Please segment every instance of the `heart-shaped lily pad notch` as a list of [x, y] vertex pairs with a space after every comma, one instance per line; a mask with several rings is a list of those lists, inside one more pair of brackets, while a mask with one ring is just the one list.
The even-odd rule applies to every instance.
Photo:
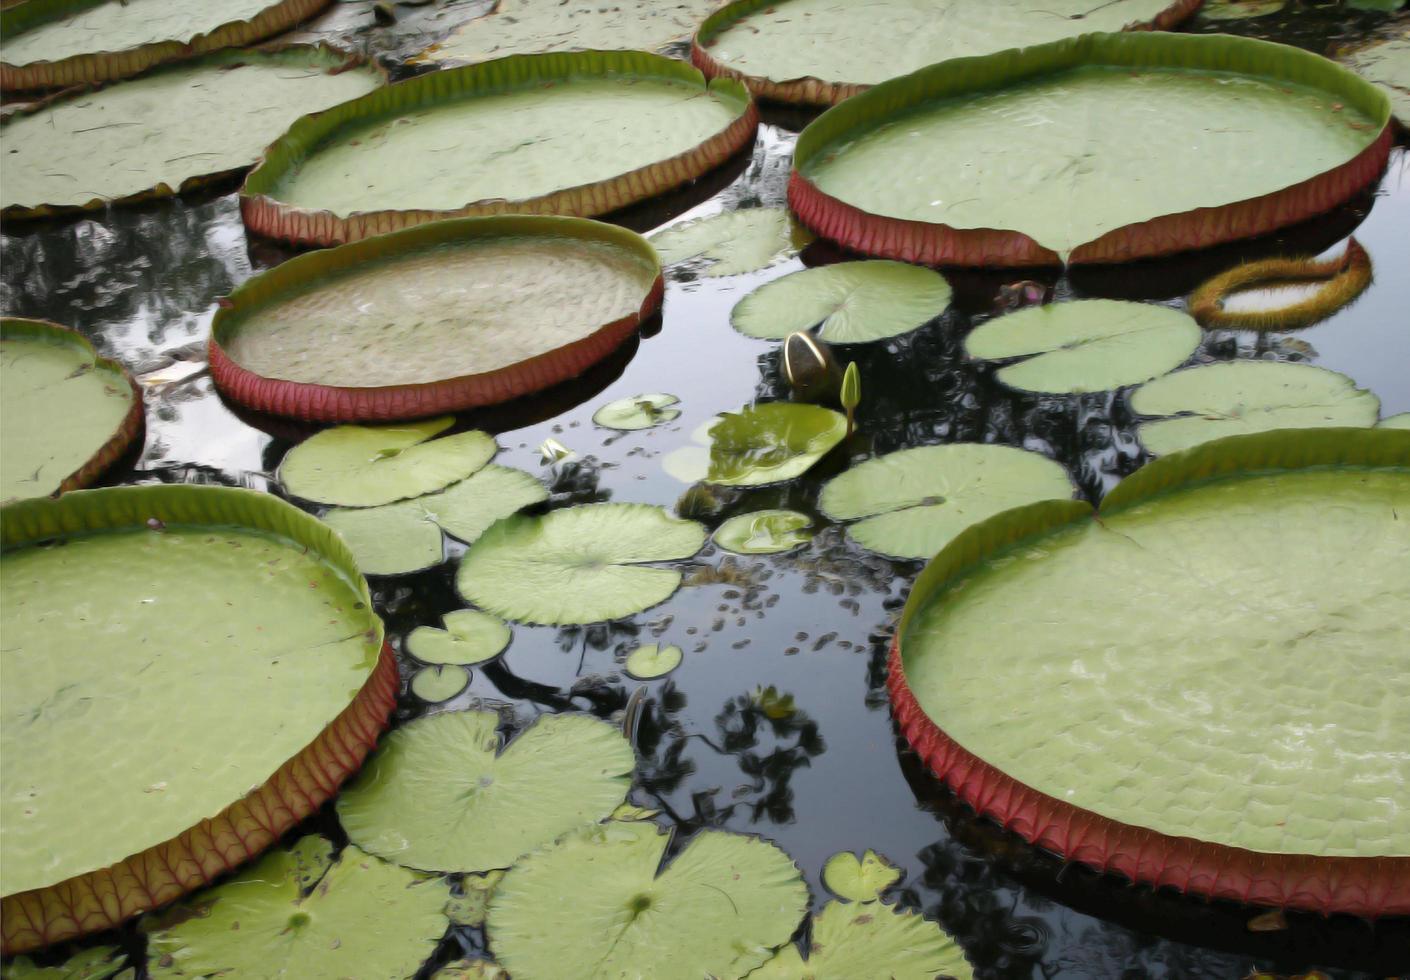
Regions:
[[148, 975], [155, 980], [222, 976], [305, 977], [355, 976], [410, 977], [433, 952], [448, 923], [443, 910], [449, 896], [442, 881], [418, 879], [411, 871], [372, 857], [351, 845], [333, 862], [331, 844], [323, 838], [306, 837], [289, 849], [278, 849], [241, 874], [143, 922], [148, 938]]
[[677, 668], [684, 657], [679, 646], [669, 645], [650, 644], [639, 647], [629, 654], [623, 667], [629, 675], [640, 680], [650, 680], [666, 675]]
[[748, 974], [748, 980], [854, 980], [861, 977], [885, 977], [889, 980], [972, 980], [973, 971], [958, 943], [935, 924], [912, 912], [900, 911], [879, 902], [848, 904], [830, 901], [813, 920], [809, 955], [805, 963], [796, 946], [788, 945], [756, 971]]
[[[17, 956], [0, 970], [0, 980], [106, 980], [121, 971], [126, 959], [120, 948], [115, 946], [100, 946], [81, 950], [64, 962], [55, 966], [38, 966], [28, 956]], [[118, 980], [134, 980], [136, 971], [130, 968], [119, 975]]]
[[840, 852], [827, 859], [822, 872], [823, 882], [829, 890], [842, 899], [854, 902], [870, 902], [878, 898], [884, 890], [900, 880], [902, 872], [868, 848], [860, 859], [851, 852]]
[[1008, 509], [1048, 499], [1070, 499], [1074, 488], [1063, 466], [1039, 454], [1007, 446], [983, 444], [949, 444], [903, 450], [863, 462], [827, 483], [818, 499], [821, 511], [835, 521], [857, 521], [847, 527], [847, 534], [864, 547], [896, 558], [929, 558], [966, 528]]
[[405, 644], [407, 651], [423, 664], [454, 664], [473, 665], [487, 661], [499, 655], [509, 644], [511, 637], [510, 627], [499, 618], [477, 610], [462, 609], [449, 612], [443, 618], [445, 630], [429, 626], [419, 626], [408, 635]]
[[737, 413], [724, 413], [710, 428], [710, 462], [705, 482], [731, 486], [759, 486], [793, 479], [803, 474], [847, 436], [846, 418], [839, 413], [814, 405], [783, 402], [773, 402], [748, 407]]
[[649, 238], [664, 264], [673, 264], [698, 257], [707, 262], [703, 274], [713, 277], [729, 276], [761, 270], [781, 257], [794, 255], [812, 240], [812, 235], [794, 220], [788, 211], [778, 208], [745, 208], [685, 222], [657, 233]]
[[507, 619], [539, 624], [566, 625], [600, 622], [632, 615], [666, 600], [680, 586], [681, 574], [673, 569], [644, 567], [642, 563], [678, 560], [693, 556], [704, 542], [705, 530], [696, 522], [675, 519], [658, 507], [638, 504], [606, 503], [567, 508], [538, 517], [518, 515], [498, 522], [475, 542], [464, 557], [456, 578], [460, 595], [486, 610]]
[[1165, 455], [1217, 438], [1283, 428], [1375, 425], [1379, 414], [1379, 401], [1373, 393], [1357, 388], [1352, 378], [1326, 369], [1303, 364], [1242, 360], [1182, 370], [1143, 386], [1132, 395], [1131, 408], [1143, 416], [1174, 416], [1140, 424], [1137, 436], [1151, 454]]
[[602, 427], [624, 431], [631, 431], [650, 428], [679, 418], [680, 410], [671, 406], [679, 404], [679, 397], [666, 393], [647, 393], [620, 399], [610, 402], [600, 408], [593, 416], [593, 422]]
[[800, 512], [784, 509], [769, 509], [734, 516], [723, 522], [713, 535], [714, 543], [724, 550], [743, 555], [768, 554], [786, 552], [807, 544], [812, 538], [812, 519]]
[[393, 426], [370, 427], [354, 425], [340, 426], [320, 431], [288, 452], [280, 467], [279, 478], [289, 493], [314, 502], [347, 507], [369, 507], [428, 494], [466, 478], [487, 464], [497, 450], [494, 439], [484, 432], [471, 431], [433, 439], [455, 422], [448, 416]]
[[627, 795], [635, 762], [633, 750], [616, 726], [587, 716], [568, 714], [542, 716], [500, 752], [497, 712], [466, 710], [421, 718], [393, 732], [338, 802], [338, 815], [351, 840], [366, 850], [409, 867], [423, 870], [476, 872], [508, 867], [520, 856], [572, 830], [607, 818]]
[[702, 831], [663, 869], [661, 864], [671, 837], [650, 823], [615, 821], [572, 834], [524, 859], [509, 871], [492, 898], [487, 923], [490, 948], [515, 980], [560, 980], [565, 962], [583, 965], [574, 975], [585, 980], [631, 976], [667, 980], [699, 980], [700, 976], [740, 977], [764, 961], [774, 948], [787, 941], [806, 911], [809, 895], [798, 870], [785, 852], [757, 838], [717, 831]]
[[914, 330], [945, 311], [953, 297], [951, 287], [942, 275], [931, 269], [885, 259], [840, 263], [792, 273], [758, 288], [736, 305], [730, 317], [733, 327], [745, 335], [761, 339], [782, 340], [792, 333], [818, 326], [819, 337], [834, 344], [852, 344], [881, 340]]
[[462, 666], [451, 664], [422, 667], [412, 677], [409, 683], [409, 690], [415, 697], [429, 704], [439, 704], [453, 699], [467, 688], [471, 679], [470, 671]]
[[548, 491], [538, 479], [524, 472], [491, 463], [443, 491], [376, 507], [332, 509], [322, 516], [323, 521], [338, 530], [354, 554], [363, 573], [383, 575], [406, 574], [439, 564], [444, 558], [441, 530], [471, 544], [494, 522], [549, 498]]
[[966, 353], [980, 360], [1024, 359], [999, 369], [997, 379], [1009, 387], [1026, 391], [1063, 394], [1109, 390], [1150, 380], [1181, 365], [1199, 345], [1202, 333], [1196, 321], [1181, 311], [1151, 304], [1095, 299], [1031, 307], [981, 324], [965, 338]]

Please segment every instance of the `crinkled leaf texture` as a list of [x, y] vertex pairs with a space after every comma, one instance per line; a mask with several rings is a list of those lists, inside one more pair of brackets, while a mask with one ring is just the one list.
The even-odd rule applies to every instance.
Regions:
[[710, 428], [710, 462], [705, 482], [731, 486], [755, 486], [791, 480], [803, 474], [847, 436], [846, 418], [839, 413], [813, 405], [784, 402], [773, 402], [750, 406], [737, 413], [725, 413]]
[[738, 554], [769, 554], [789, 551], [807, 544], [812, 538], [812, 519], [797, 511], [782, 509], [768, 509], [737, 515], [728, 519], [714, 532], [713, 540], [720, 548]]

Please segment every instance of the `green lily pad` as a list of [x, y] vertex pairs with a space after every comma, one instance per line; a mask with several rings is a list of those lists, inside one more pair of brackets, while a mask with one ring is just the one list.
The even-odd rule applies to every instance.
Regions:
[[1162, 456], [1220, 437], [1284, 428], [1375, 425], [1379, 414], [1379, 400], [1370, 392], [1357, 388], [1353, 380], [1336, 372], [1304, 364], [1242, 360], [1182, 370], [1142, 386], [1131, 397], [1131, 409], [1144, 416], [1174, 416], [1140, 424], [1137, 435], [1148, 452]]
[[250, 869], [164, 913], [143, 921], [149, 944], [148, 974], [155, 980], [221, 976], [312, 977], [352, 976], [410, 978], [435, 948], [447, 926], [445, 886], [437, 880], [420, 880], [410, 871], [367, 855], [350, 845], [334, 863], [325, 849], [311, 884], [304, 884], [308, 872], [289, 850], [275, 850]]
[[942, 275], [931, 269], [894, 261], [870, 260], [840, 263], [795, 272], [761, 286], [736, 305], [731, 314], [731, 323], [737, 331], [754, 338], [780, 340], [795, 332], [819, 326], [819, 337], [834, 344], [854, 344], [884, 339], [911, 331], [944, 312], [951, 302], [952, 289]]
[[1405, 125], [1410, 125], [1410, 33], [1402, 30], [1387, 38], [1364, 45], [1340, 59], [1365, 79], [1380, 88], [1391, 101], [1393, 114]]
[[680, 410], [672, 407], [681, 401], [676, 396], [664, 393], [650, 393], [631, 396], [610, 402], [598, 409], [593, 416], [593, 422], [602, 427], [626, 431], [645, 429], [671, 421], [679, 417]]
[[407, 637], [405, 644], [407, 651], [424, 664], [454, 664], [473, 665], [490, 660], [499, 655], [509, 644], [512, 635], [509, 626], [498, 618], [476, 610], [457, 610], [444, 615], [445, 630], [427, 626], [417, 626]]
[[86, 485], [125, 451], [142, 427], [142, 408], [138, 390], [118, 363], [99, 357], [83, 335], [48, 322], [0, 317], [0, 438], [5, 448], [0, 457], [0, 502], [45, 496]]
[[1013, 389], [1058, 394], [1104, 391], [1148, 381], [1178, 367], [1198, 348], [1203, 333], [1194, 319], [1180, 311], [1151, 304], [1099, 299], [1035, 306], [984, 322], [966, 337], [965, 348], [969, 356], [983, 360], [1027, 358], [998, 370], [998, 380]]
[[823, 881], [827, 888], [840, 898], [851, 902], [870, 902], [878, 898], [883, 891], [901, 879], [903, 873], [869, 848], [860, 860], [851, 852], [840, 852], [830, 857], [824, 865], [822, 873]]
[[844, 415], [815, 405], [781, 402], [752, 405], [737, 413], [723, 413], [710, 429], [710, 463], [705, 482], [731, 486], [756, 486], [790, 480], [803, 474], [847, 436], [847, 425]]
[[1287, 0], [1205, 0], [1199, 11], [1199, 16], [1206, 21], [1222, 21], [1239, 20], [1265, 16], [1282, 10], [1286, 5]]
[[702, 976], [739, 977], [758, 965], [795, 930], [808, 905], [807, 889], [791, 859], [776, 847], [756, 838], [710, 830], [700, 832], [665, 867], [661, 867], [670, 836], [648, 822], [613, 822], [573, 834], [521, 860], [504, 878], [491, 901], [487, 927], [490, 946], [498, 960], [516, 980], [560, 980], [565, 963], [581, 964], [575, 976], [590, 980], [635, 976], [664, 980], [699, 980]]
[[603, 820], [627, 797], [635, 761], [631, 746], [614, 725], [583, 715], [544, 715], [500, 751], [499, 715], [488, 711], [464, 711], [424, 717], [394, 731], [338, 800], [338, 815], [351, 840], [368, 851], [412, 868], [442, 871], [481, 871], [509, 867], [522, 855], [578, 827]]
[[1405, 412], [1382, 419], [1377, 425], [1378, 428], [1399, 429], [1410, 429], [1410, 412]]
[[9, 963], [0, 968], [0, 977], [4, 980], [105, 980], [121, 970], [126, 959], [120, 948], [115, 946], [101, 946], [81, 950], [58, 966], [36, 966], [29, 957], [19, 956]]
[[811, 539], [812, 520], [806, 514], [784, 509], [772, 509], [740, 514], [727, 520], [715, 531], [713, 539], [720, 548], [738, 554], [768, 554], [786, 552], [807, 544]]
[[455, 422], [449, 416], [392, 426], [370, 427], [349, 425], [322, 430], [289, 451], [280, 466], [279, 477], [288, 492], [310, 501], [347, 507], [373, 506], [431, 493], [469, 476], [487, 464], [497, 450], [494, 439], [482, 431], [469, 431], [437, 439], [433, 438]]
[[626, 672], [635, 679], [646, 680], [658, 678], [676, 669], [682, 661], [683, 654], [679, 646], [662, 646], [655, 643], [639, 647], [628, 656], [624, 665]]
[[468, 687], [471, 679], [470, 672], [465, 667], [453, 664], [422, 667], [413, 675], [409, 684], [409, 690], [416, 697], [425, 702], [433, 704], [445, 702], [457, 696]]
[[673, 264], [699, 257], [705, 260], [704, 274], [713, 277], [731, 276], [763, 269], [778, 259], [796, 254], [812, 240], [812, 234], [798, 224], [785, 209], [756, 207], [729, 211], [671, 226], [653, 235], [649, 239], [665, 264]]
[[662, 508], [636, 504], [603, 503], [567, 508], [539, 517], [514, 516], [498, 522], [474, 543], [463, 559], [457, 577], [457, 588], [467, 600], [506, 619], [556, 625], [591, 623], [626, 617], [666, 600], [680, 584], [680, 573], [670, 569], [642, 567], [642, 563], [685, 559], [697, 553], [706, 533], [698, 523], [671, 518]]
[[324, 514], [321, 520], [338, 530], [355, 555], [364, 573], [386, 575], [405, 574], [438, 564], [444, 559], [441, 530], [471, 544], [494, 522], [549, 498], [548, 491], [538, 479], [520, 470], [489, 464], [443, 491], [377, 507], [333, 509]]
[[494, 870], [481, 874], [464, 874], [461, 879], [461, 894], [452, 896], [445, 908], [448, 918], [457, 925], [478, 927], [484, 924], [490, 898], [504, 875], [504, 870]]
[[1041, 455], [1006, 445], [951, 444], [903, 450], [863, 462], [827, 483], [819, 498], [819, 508], [834, 521], [857, 521], [847, 527], [847, 533], [863, 547], [899, 558], [929, 558], [969, 527], [1003, 511], [1046, 499], [1070, 499], [1074, 488], [1063, 466]]
[[973, 971], [958, 943], [935, 924], [912, 912], [902, 911], [878, 902], [851, 904], [830, 901], [813, 920], [809, 957], [805, 962], [794, 945], [785, 946], [776, 956], [748, 975], [748, 980], [862, 980], [866, 978], [893, 980], [972, 980]]

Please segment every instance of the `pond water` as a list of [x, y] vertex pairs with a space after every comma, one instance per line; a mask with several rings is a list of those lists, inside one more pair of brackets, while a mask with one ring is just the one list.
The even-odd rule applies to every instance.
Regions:
[[[779, 487], [691, 496], [690, 507], [712, 529], [732, 514], [783, 506], [811, 514], [822, 530], [806, 548], [778, 556], [738, 557], [708, 547], [684, 566], [686, 585], [668, 602], [623, 622], [571, 628], [517, 626], [506, 656], [474, 672], [470, 688], [438, 711], [481, 705], [499, 709], [510, 732], [545, 712], [580, 710], [617, 720], [635, 691], [644, 687], [634, 803], [660, 809], [682, 838], [703, 826], [762, 834], [798, 861], [821, 907], [821, 864], [835, 851], [874, 848], [904, 870], [898, 899], [942, 923], [985, 977], [1241, 977], [1256, 969], [1374, 977], [1410, 968], [1410, 924], [1288, 914], [1285, 930], [1252, 931], [1255, 910], [1149, 890], [1065, 864], [975, 816], [935, 782], [895, 737], [883, 681], [889, 633], [920, 563], [890, 561], [855, 547], [816, 510], [819, 486], [847, 462], [905, 447], [956, 441], [999, 442], [1055, 457], [1092, 501], [1145, 461], [1124, 392], [1065, 397], [1023, 394], [999, 386], [992, 367], [966, 362], [961, 339], [988, 316], [999, 285], [1033, 274], [955, 272], [953, 309], [912, 334], [846, 351], [860, 367], [863, 393], [857, 437], [803, 478]], [[140, 377], [147, 400], [146, 446], [107, 482], [208, 482], [281, 492], [270, 476], [289, 447], [312, 430], [234, 411], [215, 394], [203, 359], [216, 298], [293, 253], [244, 233], [233, 188], [218, 193], [5, 231], [0, 310], [74, 325]], [[751, 275], [711, 279], [690, 263], [669, 269], [663, 317], [585, 378], [521, 403], [463, 416], [461, 426], [495, 432], [502, 449], [497, 461], [544, 477], [555, 505], [610, 500], [677, 506], [688, 487], [665, 472], [660, 460], [715, 413], [788, 396], [776, 343], [743, 338], [728, 325], [731, 306], [764, 281], [842, 256], [817, 243], [800, 256]], [[1108, 296], [1179, 305], [1195, 283], [1244, 259], [1271, 254], [1335, 252], [1352, 231], [1372, 256], [1377, 280], [1357, 302], [1315, 327], [1290, 334], [1208, 333], [1193, 362], [1245, 358], [1305, 361], [1343, 372], [1380, 396], [1383, 416], [1410, 410], [1410, 153], [1401, 145], [1377, 188], [1336, 212], [1275, 237], [1172, 260], [1050, 276], [1057, 297]], [[616, 216], [639, 230], [730, 208], [783, 204], [792, 141], [807, 116], [771, 111], [753, 149], [693, 188]], [[458, 545], [451, 544], [451, 561], [426, 573], [371, 582], [394, 647], [414, 628], [463, 605], [452, 584]], [[679, 395], [681, 417], [656, 429], [616, 434], [592, 425], [591, 414], [609, 400], [652, 390]], [[1234, 28], [1277, 34], [1321, 51], [1337, 31], [1361, 29], [1367, 15], [1317, 13], [1316, 26], [1281, 15]], [[675, 643], [686, 652], [682, 666], [664, 680], [641, 684], [622, 673], [624, 655], [646, 642]], [[455, 928], [440, 946], [436, 963], [484, 947], [479, 931]], [[381, 50], [396, 48], [356, 22], [337, 29]], [[550, 437], [575, 454], [550, 466], [537, 450]], [[427, 709], [404, 693], [395, 718], [404, 723]], [[327, 807], [303, 828], [340, 835]], [[769, 687], [792, 700], [793, 712], [765, 711]]]

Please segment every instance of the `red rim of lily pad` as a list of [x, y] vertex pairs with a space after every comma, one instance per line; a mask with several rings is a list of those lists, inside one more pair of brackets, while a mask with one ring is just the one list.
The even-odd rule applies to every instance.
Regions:
[[[66, 87], [115, 80], [132, 76], [158, 64], [209, 53], [220, 49], [247, 45], [286, 31], [328, 6], [334, 0], [276, 0], [251, 19], [230, 22], [184, 41], [176, 39], [152, 42], [124, 50], [85, 53], [53, 61], [39, 61], [22, 65], [0, 62], [0, 90], [5, 92]], [[11, 35], [33, 24], [40, 23], [95, 5], [91, 0], [27, 0], [4, 11], [3, 32]]]
[[[665, 286], [658, 258], [646, 239], [621, 227], [583, 219], [538, 215], [503, 215], [437, 221], [298, 256], [246, 282], [222, 301], [213, 321], [208, 350], [211, 375], [224, 396], [253, 410], [318, 422], [390, 421], [442, 414], [503, 402], [544, 389], [582, 374], [621, 346], [661, 305]], [[562, 347], [492, 371], [420, 384], [356, 387], [324, 385], [267, 377], [250, 371], [233, 360], [224, 348], [240, 314], [269, 300], [285, 296], [313, 277], [355, 268], [365, 262], [440, 243], [450, 243], [504, 235], [570, 236], [622, 246], [649, 260], [657, 275], [636, 312], [601, 326], [592, 333]]]
[[[969, 528], [938, 554], [916, 582], [902, 618], [889, 650], [887, 681], [894, 717], [902, 735], [933, 775], [978, 812], [1035, 845], [1102, 872], [1118, 874], [1142, 884], [1250, 904], [1370, 917], [1410, 915], [1410, 857], [1362, 857], [1267, 853], [1186, 837], [1172, 836], [1105, 817], [1033, 789], [965, 749], [928, 716], [907, 683], [900, 641], [914, 608], [991, 555], [1078, 520], [1094, 519], [1097, 512], [1081, 501], [1041, 502], [1011, 511]], [[1175, 487], [1240, 470], [1240, 444], [1265, 455], [1253, 469], [1291, 469], [1332, 464], [1410, 463], [1410, 440], [1387, 440], [1377, 429], [1292, 430], [1230, 437], [1160, 459], [1127, 478], [1115, 500], [1123, 508]]]
[[990, 228], [971, 229], [870, 213], [823, 192], [800, 169], [835, 141], [878, 117], [891, 115], [931, 99], [995, 88], [1037, 76], [1092, 64], [1133, 67], [1169, 65], [1257, 75], [1329, 88], [1345, 102], [1374, 105], [1382, 118], [1380, 134], [1353, 158], [1312, 178], [1254, 198], [1166, 215], [1116, 228], [1072, 249], [1068, 265], [1117, 263], [1172, 254], [1265, 234], [1316, 216], [1342, 204], [1381, 174], [1394, 141], [1387, 101], [1371, 84], [1316, 55], [1275, 43], [1224, 35], [1179, 35], [1139, 32], [1089, 35], [988, 56], [947, 61], [877, 85], [823, 113], [799, 134], [787, 194], [793, 211], [813, 231], [859, 253], [931, 265], [1012, 267], [1064, 265], [1059, 254], [1020, 231]]
[[[74, 876], [49, 886], [4, 896], [0, 903], [0, 949], [8, 956], [113, 927], [204, 885], [263, 851], [337, 792], [341, 784], [358, 769], [388, 723], [399, 685], [396, 655], [383, 641], [375, 665], [347, 705], [317, 737], [245, 796], [178, 835], [110, 866]], [[2, 542], [5, 550], [48, 539], [121, 527], [142, 527], [152, 518], [167, 524], [208, 524], [254, 528], [285, 537], [316, 551], [349, 574], [357, 575], [351, 552], [332, 529], [274, 496], [240, 489], [182, 485], [154, 485], [89, 491], [60, 498], [22, 501], [5, 507]], [[370, 609], [368, 588], [358, 575], [358, 587]]]
[[[811, 76], [780, 81], [739, 71], [716, 60], [708, 51], [718, 33], [742, 18], [761, 8], [773, 5], [777, 0], [736, 0], [710, 15], [701, 25], [692, 39], [691, 62], [710, 78], [733, 78], [746, 85], [755, 98], [802, 105], [819, 106], [835, 105], [872, 87], [868, 84], [827, 81]], [[1157, 16], [1147, 21], [1137, 21], [1124, 27], [1125, 31], [1162, 31], [1172, 29], [1194, 14], [1205, 0], [1173, 0]]]
[[[595, 217], [659, 195], [699, 177], [723, 163], [754, 139], [758, 122], [758, 109], [745, 86], [730, 79], [709, 80], [691, 66], [663, 56], [634, 51], [581, 51], [513, 56], [460, 68], [435, 71], [398, 82], [320, 113], [303, 116], [267, 150], [240, 190], [241, 213], [248, 229], [264, 236], [322, 246], [344, 243], [444, 218], [494, 215], [511, 213]], [[652, 77], [698, 85], [702, 91], [719, 92], [737, 100], [741, 110], [727, 126], [690, 150], [607, 179], [560, 189], [524, 200], [484, 199], [450, 210], [415, 209], [359, 211], [343, 216], [328, 210], [301, 208], [277, 200], [275, 189], [284, 175], [297, 167], [313, 149], [345, 127], [442, 100], [547, 86], [568, 78], [614, 78], [623, 76]]]

